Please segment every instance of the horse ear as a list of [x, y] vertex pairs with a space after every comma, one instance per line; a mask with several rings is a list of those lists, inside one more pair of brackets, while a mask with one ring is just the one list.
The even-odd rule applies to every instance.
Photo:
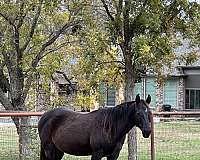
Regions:
[[140, 103], [140, 97], [138, 93], [136, 96], [136, 100], [135, 98], [136, 103]]
[[149, 94], [146, 100], [146, 101], [149, 105], [151, 101], [151, 96]]

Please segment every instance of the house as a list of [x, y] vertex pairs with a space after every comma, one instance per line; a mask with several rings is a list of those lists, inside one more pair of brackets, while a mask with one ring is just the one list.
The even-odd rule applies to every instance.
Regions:
[[184, 76], [184, 103], [185, 101], [184, 109], [194, 110], [195, 109], [200, 109], [200, 66], [182, 66], [178, 68], [180, 73]]
[[[153, 75], [149, 75], [144, 78], [142, 78], [141, 82], [137, 83], [135, 83], [134, 94], [133, 92], [134, 96], [139, 93], [144, 99], [149, 93], [152, 97], [151, 108], [156, 109], [161, 109], [163, 105], [171, 105], [172, 108], [176, 110], [196, 110], [200, 109], [200, 66], [178, 66], [175, 71], [173, 75], [169, 75], [164, 81], [163, 85], [159, 86], [156, 82], [156, 77]], [[113, 106], [117, 104], [116, 101], [119, 94], [114, 88], [108, 88], [106, 93], [105, 96], [105, 105], [108, 106]]]
[[[54, 104], [56, 105], [61, 104], [59, 105], [64, 105], [68, 104], [69, 105], [73, 100], [75, 95], [76, 89], [76, 85], [77, 83], [68, 79], [68, 78], [65, 72], [57, 71], [52, 75], [52, 80], [50, 84], [51, 91], [51, 95], [50, 100], [52, 102], [56, 101], [55, 102], [59, 104]], [[58, 101], [57, 99], [59, 96], [59, 102], [56, 102]]]

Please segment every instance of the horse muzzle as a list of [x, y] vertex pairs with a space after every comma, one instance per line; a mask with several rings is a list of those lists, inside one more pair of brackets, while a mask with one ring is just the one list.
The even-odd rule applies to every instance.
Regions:
[[151, 134], [151, 130], [146, 130], [142, 131], [142, 134], [144, 138], [149, 138], [150, 134]]

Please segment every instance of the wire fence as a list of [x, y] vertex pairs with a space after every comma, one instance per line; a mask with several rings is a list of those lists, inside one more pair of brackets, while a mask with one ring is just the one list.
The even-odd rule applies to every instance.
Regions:
[[154, 133], [155, 155], [155, 159], [158, 160], [198, 160], [200, 159], [199, 155], [200, 147], [200, 113], [198, 112], [194, 113], [181, 112], [183, 113], [173, 113], [173, 112], [168, 114], [166, 113], [157, 113], [159, 114], [154, 113]]
[[18, 145], [18, 136], [16, 130], [16, 129], [10, 122], [10, 120], [3, 118], [1, 118], [0, 121], [0, 154], [0, 159], [15, 159], [19, 154], [18, 149], [17, 151]]
[[[168, 117], [159, 113], [154, 115], [154, 138], [155, 160], [196, 160], [200, 159], [199, 157], [200, 145], [200, 114], [194, 115], [172, 115]], [[14, 114], [8, 113], [8, 115], [2, 117], [0, 113], [0, 160], [16, 160], [20, 159], [19, 152], [20, 147], [19, 138], [15, 125], [10, 117]], [[29, 159], [39, 160], [40, 141], [39, 140], [37, 128], [37, 124], [40, 117], [39, 114], [34, 116], [30, 116], [31, 114], [24, 116], [29, 116], [31, 120], [29, 125], [31, 142], [29, 147], [32, 151]], [[137, 130], [137, 145], [138, 155], [137, 153], [138, 160], [150, 160], [152, 152], [151, 145], [151, 139], [143, 139], [141, 132], [138, 128]], [[121, 160], [127, 160], [128, 154], [128, 146], [126, 141], [118, 159]], [[62, 160], [89, 160], [91, 157], [78, 157], [67, 155], [66, 154]], [[13, 115], [17, 117], [17, 114]]]
[[[20, 159], [20, 151], [21, 145], [19, 136], [17, 132], [17, 129], [12, 119], [12, 118], [6, 116], [2, 117], [0, 115], [0, 160], [16, 160]], [[30, 124], [26, 125], [21, 123], [20, 126], [21, 127], [25, 127], [29, 130], [29, 134], [28, 135], [30, 138], [30, 144], [28, 147], [31, 151], [30, 157], [27, 159], [39, 159], [39, 142], [37, 128], [37, 124], [39, 117], [35, 116], [31, 117], [30, 118]], [[17, 117], [16, 115], [15, 118]]]

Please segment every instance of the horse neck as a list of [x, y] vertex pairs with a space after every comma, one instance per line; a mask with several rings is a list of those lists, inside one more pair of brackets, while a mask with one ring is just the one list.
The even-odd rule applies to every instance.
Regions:
[[123, 111], [127, 113], [123, 113], [127, 115], [123, 117], [123, 115], [121, 118], [117, 119], [115, 125], [114, 124], [113, 129], [116, 129], [116, 132], [113, 133], [115, 133], [114, 138], [119, 139], [127, 134], [135, 125], [133, 118], [135, 110], [135, 107], [131, 106], [128, 106], [127, 102], [126, 105], [127, 106], [122, 106], [120, 107], [125, 107], [127, 108], [123, 108], [127, 110]]

